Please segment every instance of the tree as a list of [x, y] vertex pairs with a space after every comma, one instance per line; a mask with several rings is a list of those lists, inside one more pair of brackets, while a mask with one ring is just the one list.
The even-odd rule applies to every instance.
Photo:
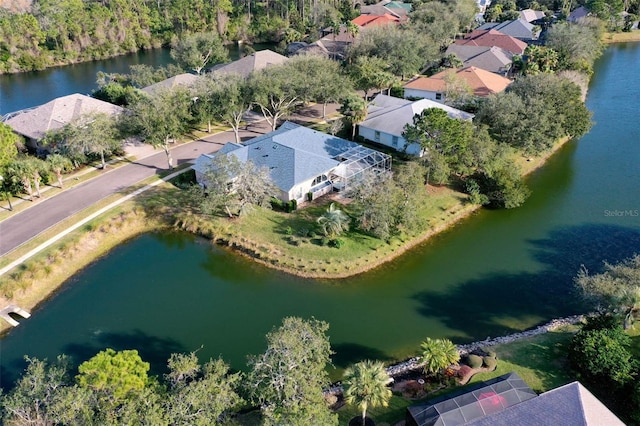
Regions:
[[183, 35], [181, 39], [172, 44], [171, 52], [171, 56], [181, 67], [193, 70], [199, 75], [206, 66], [210, 63], [217, 63], [226, 61], [228, 58], [228, 54], [219, 37], [212, 31], [207, 33], [196, 33], [187, 35]]
[[328, 209], [317, 219], [317, 223], [321, 226], [324, 234], [330, 238], [334, 238], [344, 231], [349, 230], [349, 223], [350, 219], [346, 213], [335, 206], [335, 203], [331, 203]]
[[178, 88], [170, 91], [161, 91], [152, 96], [143, 96], [130, 106], [128, 112], [121, 114], [120, 126], [130, 133], [136, 134], [143, 138], [145, 142], [155, 147], [162, 147], [166, 153], [169, 170], [173, 169], [173, 160], [168, 144], [187, 130], [191, 119], [190, 108], [192, 98], [188, 91]]
[[354, 93], [349, 93], [343, 100], [339, 111], [350, 125], [352, 129], [352, 140], [355, 139], [356, 129], [357, 125], [366, 119], [368, 111], [366, 101], [356, 94]]
[[456, 346], [449, 339], [435, 339], [427, 338], [421, 345], [422, 364], [423, 364], [425, 373], [429, 374], [433, 374], [459, 361], [460, 355]]
[[578, 23], [573, 23], [559, 22], [550, 27], [546, 36], [546, 47], [558, 52], [558, 65], [559, 69], [565, 69], [580, 70], [591, 73], [593, 64], [603, 51], [602, 37], [603, 29], [600, 22], [589, 19]]
[[[86, 394], [82, 392], [77, 392], [68, 375], [69, 368], [68, 361], [65, 357], [59, 356], [56, 361], [50, 364], [45, 360], [26, 357], [27, 367], [13, 389], [0, 399], [3, 415], [3, 424], [19, 424], [44, 425], [61, 424], [66, 419], [70, 420], [76, 418], [78, 413], [82, 411], [82, 405], [87, 402]], [[75, 404], [69, 400], [70, 391], [74, 394]]]
[[28, 195], [30, 201], [33, 201], [33, 195], [32, 178], [34, 175], [35, 169], [35, 165], [29, 157], [15, 158], [13, 161], [6, 166], [6, 171], [12, 184], [21, 184], [24, 190]]
[[50, 169], [53, 171], [56, 176], [58, 183], [59, 188], [63, 188], [63, 182], [62, 177], [63, 173], [72, 169], [72, 164], [70, 160], [66, 157], [62, 155], [58, 154], [51, 154], [46, 157], [46, 161], [49, 165]]
[[468, 172], [467, 168], [469, 152], [468, 147], [473, 137], [473, 123], [449, 117], [445, 110], [438, 108], [428, 108], [414, 116], [412, 125], [406, 124], [403, 136], [407, 141], [418, 143], [427, 152], [434, 151], [441, 155], [453, 172], [459, 174], [464, 174]]
[[206, 214], [223, 211], [230, 217], [236, 215], [241, 216], [248, 213], [256, 206], [270, 208], [270, 200], [278, 191], [270, 176], [270, 171], [266, 168], [259, 168], [250, 160], [242, 163], [233, 155], [216, 155], [204, 173], [203, 180], [204, 188], [194, 187], [196, 199], [199, 203], [201, 211]]
[[619, 327], [588, 330], [582, 330], [575, 335], [570, 345], [568, 356], [571, 367], [578, 372], [588, 381], [597, 386], [607, 386], [620, 387], [632, 381], [637, 374], [638, 363], [630, 352], [631, 338]]
[[388, 66], [384, 60], [376, 57], [360, 56], [355, 59], [353, 63], [349, 67], [349, 72], [357, 90], [362, 90], [366, 93], [364, 99], [367, 100], [369, 90], [374, 89], [378, 90], [392, 86], [397, 79], [394, 75], [387, 71]]
[[282, 66], [272, 66], [253, 73], [249, 79], [249, 83], [252, 94], [253, 103], [259, 107], [265, 119], [271, 126], [272, 130], [275, 130], [280, 119], [290, 113], [297, 104], [301, 102], [300, 76], [296, 73], [292, 74], [289, 68]]
[[533, 45], [528, 45], [524, 53], [527, 58], [524, 69], [524, 74], [552, 73], [557, 69], [559, 61], [559, 56], [557, 52], [549, 47]]
[[18, 153], [17, 144], [21, 141], [18, 135], [14, 133], [12, 129], [8, 126], [0, 122], [0, 168], [8, 164], [17, 157]]
[[309, 320], [293, 317], [283, 318], [282, 325], [267, 334], [267, 349], [263, 354], [250, 357], [248, 364], [250, 368], [247, 379], [249, 393], [253, 400], [259, 403], [267, 424], [310, 424], [337, 425], [337, 416], [329, 410], [322, 393], [323, 388], [330, 384], [326, 368], [330, 361], [331, 349], [326, 333], [329, 324], [313, 319]]
[[640, 308], [640, 255], [636, 255], [617, 264], [605, 263], [604, 271], [600, 274], [590, 275], [586, 269], [582, 268], [575, 280], [576, 285], [581, 291], [583, 296], [587, 300], [601, 309], [608, 310], [623, 317], [624, 328], [629, 329], [635, 321], [637, 313]]
[[198, 361], [196, 353], [186, 354], [172, 354], [168, 362], [169, 373], [165, 376], [169, 384], [168, 394], [165, 403], [167, 415], [171, 424], [207, 425], [224, 423], [230, 411], [242, 404], [244, 400], [236, 393], [241, 377], [240, 373], [229, 374], [229, 367], [222, 359], [210, 360], [201, 366]]
[[110, 155], [121, 148], [122, 144], [118, 137], [119, 136], [115, 118], [104, 113], [93, 113], [82, 116], [69, 125], [64, 131], [64, 144], [66, 148], [64, 152], [71, 153], [71, 156], [85, 156], [92, 153], [100, 156], [102, 169], [106, 169], [105, 155]]
[[206, 76], [196, 88], [197, 99], [195, 106], [199, 116], [203, 119], [207, 120], [209, 125], [209, 133], [211, 130], [210, 125], [212, 119], [229, 125], [233, 129], [236, 143], [241, 143], [239, 131], [244, 115], [251, 107], [251, 93], [248, 85], [245, 79], [239, 75], [226, 75], [220, 77], [215, 75], [210, 76]]
[[116, 351], [109, 348], [100, 352], [90, 359], [82, 363], [78, 368], [79, 374], [76, 378], [79, 386], [92, 392], [96, 400], [97, 405], [108, 410], [112, 409], [143, 390], [149, 383], [148, 373], [150, 365], [142, 360], [138, 354], [137, 350]]
[[368, 360], [364, 360], [346, 369], [343, 376], [344, 399], [347, 404], [358, 406], [362, 411], [362, 424], [365, 425], [366, 414], [369, 407], [374, 408], [378, 406], [387, 407], [389, 400], [392, 396], [392, 392], [388, 385], [392, 380], [387, 373], [383, 363]]
[[474, 96], [473, 90], [469, 84], [455, 72], [448, 72], [443, 78], [445, 85], [445, 104], [459, 108], [468, 105]]

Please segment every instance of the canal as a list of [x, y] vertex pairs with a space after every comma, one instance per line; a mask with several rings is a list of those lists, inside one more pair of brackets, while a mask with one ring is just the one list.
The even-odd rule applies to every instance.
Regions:
[[445, 337], [461, 343], [522, 330], [556, 317], [583, 312], [571, 281], [582, 265], [597, 272], [604, 261], [615, 262], [640, 251], [640, 166], [640, 125], [637, 119], [637, 101], [640, 97], [635, 71], [640, 65], [640, 43], [611, 46], [597, 64], [587, 102], [596, 123], [589, 135], [567, 144], [528, 180], [534, 194], [522, 208], [505, 211], [482, 211], [394, 261], [368, 273], [351, 278], [332, 281], [301, 279], [270, 270], [186, 234], [146, 235], [124, 244], [71, 279], [65, 288], [1, 341], [1, 383], [9, 383], [24, 367], [23, 354], [50, 359], [63, 352], [79, 363], [106, 347], [121, 349], [137, 348], [144, 359], [151, 362], [155, 373], [161, 373], [170, 353], [197, 350], [201, 359], [221, 356], [235, 368], [244, 369], [247, 355], [264, 351], [264, 334], [288, 315], [317, 318], [331, 323], [329, 332], [337, 368], [367, 357], [391, 361], [415, 353], [424, 337]]

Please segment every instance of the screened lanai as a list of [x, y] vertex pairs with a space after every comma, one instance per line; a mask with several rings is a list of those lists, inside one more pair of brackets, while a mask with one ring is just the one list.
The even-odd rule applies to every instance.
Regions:
[[392, 159], [390, 155], [359, 145], [349, 149], [334, 159], [341, 162], [331, 173], [331, 179], [334, 189], [341, 191], [347, 190], [360, 180], [368, 173], [373, 173], [378, 174], [390, 172], [391, 168]]

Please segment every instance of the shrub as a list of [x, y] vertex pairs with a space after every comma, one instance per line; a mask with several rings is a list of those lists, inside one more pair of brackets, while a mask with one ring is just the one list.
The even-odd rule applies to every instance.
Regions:
[[485, 367], [490, 369], [493, 370], [497, 367], [497, 361], [495, 357], [488, 356], [484, 356], [486, 357], [483, 357], [483, 363]]
[[298, 232], [299, 236], [304, 237], [309, 237], [310, 235], [310, 230], [307, 228], [303, 228], [305, 227], [301, 228], [300, 229]]
[[280, 199], [273, 197], [270, 199], [270, 203], [271, 205], [273, 210], [277, 210], [281, 211], [284, 210], [283, 207], [283, 203]]
[[321, 242], [322, 246], [328, 246], [330, 242], [330, 239], [327, 237], [322, 237]]
[[311, 202], [313, 199], [313, 194], [312, 192], [308, 192], [307, 195], [307, 201]]
[[291, 236], [289, 235], [293, 235], [293, 230], [291, 226], [287, 226], [285, 229], [285, 234]]
[[461, 378], [462, 378], [471, 372], [471, 367], [467, 365], [461, 365], [457, 372], [458, 377]]
[[466, 361], [467, 365], [474, 369], [481, 368], [483, 363], [483, 359], [479, 356], [474, 354], [471, 354], [467, 356]]
[[329, 246], [334, 247], [339, 249], [344, 245], [344, 241], [341, 239], [331, 239], [329, 242]]
[[297, 210], [297, 200], [294, 199], [290, 201], [290, 211], [294, 211]]
[[494, 358], [497, 358], [497, 356], [496, 352], [492, 349], [487, 347], [484, 347], [480, 349], [485, 355], [486, 356]]

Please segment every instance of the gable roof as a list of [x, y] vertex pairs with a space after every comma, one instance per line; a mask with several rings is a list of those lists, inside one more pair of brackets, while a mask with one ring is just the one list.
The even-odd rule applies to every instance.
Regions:
[[351, 22], [361, 27], [372, 26], [380, 26], [387, 25], [393, 23], [399, 23], [400, 19], [396, 16], [394, 16], [388, 13], [383, 14], [385, 15], [373, 15], [363, 14], [353, 19]]
[[[320, 132], [289, 122], [285, 122], [275, 131], [249, 140], [243, 145], [228, 142], [216, 155], [235, 155], [241, 163], [250, 160], [258, 167], [267, 167], [270, 171], [271, 177], [276, 186], [287, 193], [296, 185], [326, 173], [341, 163], [341, 156], [346, 154], [350, 150], [362, 147], [356, 143]], [[193, 168], [197, 171], [204, 173], [214, 155], [204, 155], [199, 157]]]
[[475, 30], [473, 31], [462, 39], [455, 40], [455, 44], [462, 45], [487, 46], [489, 47], [496, 46], [501, 48], [514, 54], [521, 55], [527, 47], [526, 43], [518, 39], [503, 33], [494, 29], [490, 29], [486, 30]]
[[493, 29], [499, 31], [504, 34], [511, 36], [520, 40], [532, 40], [537, 38], [537, 33], [533, 33], [534, 25], [522, 19], [515, 19], [517, 20], [506, 21], [499, 23], [486, 23], [477, 28], [481, 30]]
[[225, 64], [221, 64], [214, 66], [210, 72], [230, 74], [238, 74], [246, 78], [254, 71], [262, 69], [272, 65], [282, 64], [288, 60], [287, 57], [267, 49], [265, 50], [257, 51], [241, 59]]
[[184, 87], [188, 88], [191, 87], [199, 80], [200, 76], [188, 73], [183, 73], [143, 88], [141, 90], [149, 95], [153, 95], [159, 92], [173, 89], [176, 87]]
[[567, 18], [567, 21], [576, 23], [579, 19], [587, 17], [589, 15], [589, 11], [583, 6], [581, 6], [571, 11], [571, 12]]
[[458, 58], [462, 60], [465, 66], [474, 66], [492, 72], [504, 75], [509, 69], [511, 65], [513, 53], [496, 46], [484, 46], [464, 45], [452, 44], [447, 47], [446, 55], [455, 54]]
[[601, 425], [614, 426], [621, 426], [625, 424], [583, 386], [578, 382], [574, 382], [541, 394], [537, 397], [475, 421], [468, 424], [475, 426], [544, 426], [548, 425], [597, 426]]
[[368, 111], [368, 118], [360, 124], [360, 126], [383, 132], [388, 134], [401, 136], [404, 131], [404, 126], [413, 122], [414, 115], [419, 113], [428, 108], [438, 108], [446, 111], [449, 117], [459, 119], [468, 120], [472, 119], [474, 115], [431, 100], [425, 99], [414, 101], [383, 95], [379, 95], [369, 104]]
[[419, 77], [412, 80], [403, 87], [405, 88], [437, 92], [444, 92], [446, 89], [446, 76], [454, 73], [461, 79], [466, 82], [473, 91], [474, 96], [486, 97], [494, 93], [502, 92], [511, 82], [511, 80], [491, 72], [472, 66], [459, 69], [451, 69], [445, 70], [430, 77]]
[[60, 129], [83, 115], [91, 113], [105, 113], [109, 115], [115, 115], [122, 112], [124, 108], [93, 98], [78, 93], [57, 98], [47, 103], [34, 108], [15, 114], [4, 122], [9, 126], [17, 133], [25, 136], [28, 138], [36, 140], [42, 139], [48, 131]]
[[407, 18], [408, 14], [407, 10], [403, 8], [390, 8], [386, 7], [384, 1], [376, 4], [370, 5], [362, 5], [360, 8], [360, 14], [365, 15], [382, 16], [386, 14], [389, 14], [396, 17], [404, 22]]
[[448, 426], [472, 424], [474, 420], [483, 418], [512, 406], [537, 397], [536, 393], [532, 390], [528, 386], [517, 374], [512, 372], [466, 388], [456, 393], [442, 396], [428, 401], [422, 404], [411, 406], [407, 410], [417, 426]]
[[528, 8], [530, 9], [526, 9], [519, 11], [520, 17], [523, 20], [530, 23], [539, 19], [541, 19], [545, 17], [545, 13], [543, 11], [535, 10]]

